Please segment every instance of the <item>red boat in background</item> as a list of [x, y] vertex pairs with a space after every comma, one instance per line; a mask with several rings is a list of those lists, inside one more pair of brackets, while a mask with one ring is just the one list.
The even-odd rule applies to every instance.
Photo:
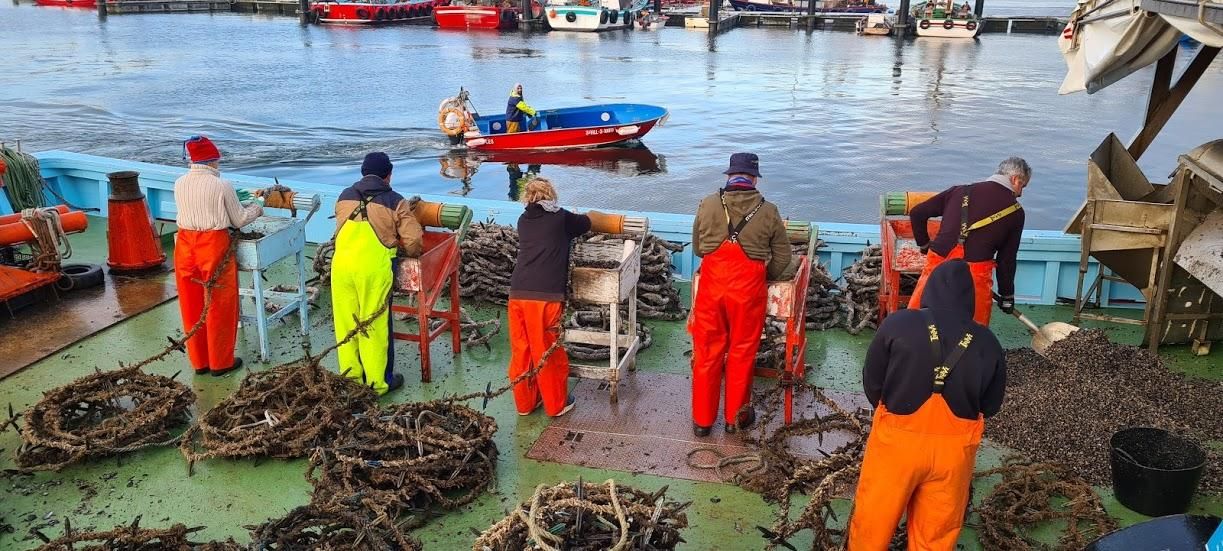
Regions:
[[[439, 28], [466, 29], [510, 30], [516, 29], [521, 11], [519, 2], [513, 1], [480, 0], [479, 2], [466, 2], [462, 0], [457, 0], [454, 4], [437, 8], [434, 12], [435, 19]], [[536, 11], [543, 11], [538, 3], [534, 3]]]
[[96, 4], [95, 0], [35, 0], [35, 5], [46, 6], [69, 7], [84, 8], [95, 8]]
[[328, 1], [313, 2], [310, 7], [316, 21], [325, 24], [380, 24], [406, 21], [410, 19], [431, 16], [436, 8], [447, 4], [449, 0], [416, 0], [382, 1], [375, 0], [359, 1]]

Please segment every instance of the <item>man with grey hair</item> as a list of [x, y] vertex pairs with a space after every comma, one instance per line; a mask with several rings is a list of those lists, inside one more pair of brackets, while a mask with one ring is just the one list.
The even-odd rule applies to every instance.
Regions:
[[[974, 280], [975, 296], [974, 320], [988, 327], [993, 301], [992, 295], [995, 269], [997, 273], [999, 308], [1008, 314], [1013, 311], [1015, 287], [1016, 260], [1025, 218], [1023, 211], [1017, 200], [1031, 179], [1031, 168], [1023, 158], [1011, 157], [1000, 163], [997, 173], [980, 182], [952, 187], [911, 208], [910, 218], [916, 243], [927, 255], [927, 261], [909, 304], [910, 309], [920, 308], [922, 292], [928, 277], [937, 265], [947, 259], [962, 258], [968, 263]], [[930, 239], [927, 227], [928, 219], [941, 216], [942, 222], [936, 237]]]

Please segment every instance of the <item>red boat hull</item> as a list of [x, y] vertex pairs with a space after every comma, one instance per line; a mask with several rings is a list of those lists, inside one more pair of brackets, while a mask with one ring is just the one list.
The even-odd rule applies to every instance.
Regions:
[[517, 23], [520, 10], [516, 8], [504, 8], [497, 6], [480, 6], [452, 5], [437, 8], [434, 12], [435, 19], [439, 28], [468, 29], [508, 30], [517, 29]]
[[95, 8], [96, 4], [95, 0], [35, 0], [35, 5], [46, 6], [70, 7], [87, 8]]
[[474, 136], [467, 137], [465, 141], [469, 149], [480, 151], [529, 150], [558, 150], [597, 147], [640, 138], [650, 131], [661, 119], [654, 119], [647, 121], [628, 124], [597, 127], [576, 128]]
[[312, 3], [310, 8], [318, 22], [326, 24], [380, 24], [402, 22], [411, 19], [431, 16], [436, 8], [445, 4], [449, 0], [434, 0], [418, 1], [387, 4], [319, 2]]

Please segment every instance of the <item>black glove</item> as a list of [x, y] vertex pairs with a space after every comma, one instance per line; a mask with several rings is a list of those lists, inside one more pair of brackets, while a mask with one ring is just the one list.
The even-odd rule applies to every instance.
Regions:
[[929, 249], [930, 245], [928, 242], [927, 244], [919, 246], [919, 250], [923, 255], [928, 254]]
[[1014, 295], [1010, 296], [997, 296], [997, 303], [1000, 309], [1005, 313], [1009, 315], [1014, 313]]

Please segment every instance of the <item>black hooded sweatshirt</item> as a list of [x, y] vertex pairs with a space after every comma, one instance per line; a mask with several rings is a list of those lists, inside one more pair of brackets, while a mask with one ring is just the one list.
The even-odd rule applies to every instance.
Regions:
[[973, 333], [973, 340], [945, 381], [942, 393], [951, 410], [958, 417], [975, 421], [980, 413], [989, 418], [1000, 410], [1005, 390], [1005, 356], [997, 339], [989, 329], [973, 321], [974, 299], [972, 278], [967, 264], [960, 259], [941, 263], [931, 274], [923, 291], [922, 306], [932, 314], [942, 350], [942, 358], [933, 358], [925, 316], [919, 310], [901, 310], [889, 315], [878, 330], [867, 352], [863, 373], [864, 392], [872, 405], [883, 403], [891, 413], [906, 415], [915, 413], [934, 392], [934, 368], [951, 353], [966, 332]]

